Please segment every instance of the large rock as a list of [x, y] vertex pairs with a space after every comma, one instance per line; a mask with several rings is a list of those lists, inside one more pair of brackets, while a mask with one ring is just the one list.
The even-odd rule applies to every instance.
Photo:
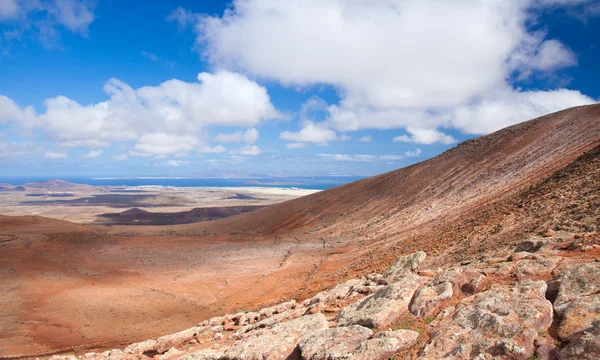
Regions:
[[600, 359], [600, 321], [596, 321], [593, 327], [572, 336], [568, 345], [560, 352], [559, 357], [560, 360], [596, 360]]
[[424, 317], [428, 315], [444, 300], [451, 298], [453, 294], [452, 284], [449, 282], [441, 282], [443, 283], [425, 286], [418, 290], [412, 303], [410, 309], [412, 314], [417, 317]]
[[383, 275], [387, 282], [390, 283], [395, 282], [401, 280], [405, 276], [417, 270], [426, 257], [426, 252], [421, 251], [414, 253], [398, 258], [387, 270]]
[[331, 289], [320, 293], [311, 298], [307, 305], [314, 305], [319, 303], [323, 303], [325, 304], [334, 302], [345, 299], [351, 295], [353, 290], [358, 286], [363, 285], [361, 281], [357, 279], [353, 279], [337, 285]]
[[562, 319], [559, 326], [558, 335], [562, 340], [566, 340], [574, 334], [592, 327], [594, 322], [600, 322], [600, 293], [582, 297], [569, 302], [562, 311]]
[[377, 333], [373, 338], [363, 342], [358, 347], [354, 353], [352, 360], [386, 360], [394, 357], [395, 354], [400, 351], [411, 347], [416, 341], [419, 335], [417, 332], [406, 330], [397, 330], [395, 331], [385, 331]]
[[422, 352], [422, 359], [480, 359], [507, 358], [524, 359], [534, 354], [534, 342], [539, 332], [546, 331], [552, 323], [552, 307], [550, 302], [545, 299], [546, 284], [542, 281], [534, 282], [527, 280], [512, 286], [494, 286], [489, 290], [464, 299], [454, 307], [446, 309], [438, 316], [436, 329]]
[[558, 280], [560, 284], [558, 294], [554, 304], [554, 309], [558, 315], [562, 317], [570, 302], [582, 297], [594, 294], [600, 290], [600, 262], [592, 262], [573, 266], [564, 270]]
[[432, 282], [434, 284], [440, 284], [446, 282], [453, 284], [453, 291], [460, 292], [468, 295], [472, 295], [477, 292], [481, 291], [481, 286], [486, 277], [477, 269], [470, 267], [457, 267], [448, 269], [433, 277]]
[[130, 354], [137, 355], [141, 355], [147, 352], [156, 352], [158, 347], [158, 344], [156, 340], [148, 340], [141, 342], [132, 344], [125, 348], [124, 351], [125, 353]]
[[223, 355], [223, 353], [215, 350], [209, 349], [203, 349], [205, 350], [200, 350], [188, 355], [179, 358], [179, 360], [214, 360], [221, 359]]
[[542, 277], [546, 277], [550, 276], [552, 272], [557, 266], [562, 259], [562, 258], [558, 256], [546, 258], [541, 258], [533, 260], [528, 260], [518, 261], [517, 265], [510, 274], [518, 280], [522, 280], [535, 277], [539, 278]]
[[304, 316], [300, 318], [277, 324], [267, 329], [257, 329], [247, 334], [241, 339], [236, 342], [226, 353], [223, 359], [236, 360], [248, 360], [285, 359], [292, 354], [299, 342], [319, 330], [327, 328], [327, 320], [323, 314], [319, 313], [317, 314]]
[[158, 353], [163, 353], [174, 347], [177, 347], [182, 344], [195, 340], [195, 336], [206, 329], [206, 327], [200, 327], [196, 326], [173, 334], [163, 336], [157, 339], [157, 343], [156, 345]]
[[346, 327], [340, 327], [325, 329], [315, 332], [311, 336], [307, 337], [299, 343], [300, 352], [303, 360], [331, 360], [346, 359], [350, 358], [355, 349], [364, 341], [371, 337], [373, 333], [370, 329], [356, 325]]
[[427, 279], [411, 273], [404, 276], [400, 281], [386, 286], [374, 294], [370, 295], [343, 309], [339, 312], [337, 318], [338, 326], [360, 325], [368, 327], [381, 329], [389, 327], [398, 317], [408, 311], [408, 307], [411, 300], [416, 291]]

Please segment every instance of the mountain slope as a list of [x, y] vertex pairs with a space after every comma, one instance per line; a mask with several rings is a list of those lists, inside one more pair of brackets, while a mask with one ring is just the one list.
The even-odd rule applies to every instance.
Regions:
[[372, 237], [383, 236], [417, 226], [440, 217], [450, 217], [478, 204], [504, 197], [533, 182], [543, 178], [571, 162], [586, 151], [600, 143], [600, 104], [574, 108], [551, 114], [501, 130], [492, 134], [464, 142], [435, 158], [398, 170], [246, 214], [215, 222], [209, 226], [234, 233], [243, 232], [262, 234], [275, 234], [299, 230], [332, 236], [365, 235]]

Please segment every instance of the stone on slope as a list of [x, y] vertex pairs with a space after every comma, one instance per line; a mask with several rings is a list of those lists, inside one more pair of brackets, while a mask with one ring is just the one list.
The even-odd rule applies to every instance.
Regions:
[[386, 360], [393, 357], [397, 352], [410, 347], [415, 343], [419, 335], [417, 332], [409, 330], [397, 330], [395, 331], [384, 331], [376, 334], [372, 338], [360, 344], [354, 353], [352, 360]]
[[248, 334], [243, 339], [237, 340], [226, 353], [223, 359], [234, 360], [248, 360], [285, 359], [292, 354], [298, 344], [301, 340], [317, 331], [329, 327], [324, 314], [319, 313], [312, 315], [308, 315], [282, 323], [277, 324], [267, 329], [258, 329]]
[[417, 317], [424, 317], [428, 315], [444, 300], [451, 298], [453, 294], [452, 284], [449, 282], [442, 282], [442, 283], [425, 286], [418, 290], [412, 303], [410, 309], [412, 314]]
[[196, 326], [173, 334], [163, 336], [157, 339], [157, 352], [163, 353], [174, 347], [188, 342], [194, 340], [196, 335], [206, 329], [205, 327], [200, 327]]
[[431, 338], [423, 350], [421, 359], [460, 359], [475, 358], [479, 359], [506, 358], [524, 359], [534, 354], [534, 344], [539, 332], [547, 330], [552, 323], [552, 304], [545, 298], [546, 284], [542, 281], [533, 282], [528, 279], [512, 286], [494, 286], [489, 290], [464, 299], [458, 304], [445, 310], [438, 315], [436, 330], [432, 333]]
[[187, 355], [183, 357], [179, 358], [179, 360], [217, 360], [222, 358], [223, 357], [223, 353], [215, 350], [209, 349], [203, 349]]
[[558, 294], [554, 304], [554, 308], [557, 314], [562, 316], [570, 302], [581, 297], [592, 295], [600, 290], [600, 262], [591, 262], [570, 267], [564, 270], [558, 280], [560, 282]]
[[137, 355], [141, 355], [147, 352], [156, 352], [158, 347], [158, 344], [156, 340], [148, 340], [141, 342], [132, 344], [125, 348], [124, 351], [125, 353], [130, 354]]
[[331, 289], [320, 293], [311, 298], [307, 305], [314, 305], [320, 303], [329, 303], [334, 302], [341, 299], [344, 299], [351, 295], [354, 288], [363, 285], [361, 281], [357, 279], [353, 279], [337, 285]]
[[346, 359], [350, 358], [355, 349], [364, 341], [371, 337], [373, 333], [370, 329], [357, 325], [351, 326], [330, 328], [317, 331], [299, 343], [299, 347], [301, 354], [303, 360], [331, 360]]
[[417, 270], [426, 257], [426, 252], [420, 251], [399, 258], [391, 265], [383, 275], [386, 281], [389, 283], [395, 282], [401, 280], [405, 276]]
[[574, 334], [592, 327], [594, 322], [600, 322], [600, 293], [582, 297], [574, 300], [568, 303], [562, 312], [562, 316], [558, 331], [558, 336], [563, 340], [565, 340]]
[[569, 343], [559, 354], [559, 360], [595, 360], [600, 359], [600, 321], [596, 321], [593, 327], [572, 336]]
[[562, 258], [558, 256], [553, 256], [555, 257], [541, 258], [532, 260], [528, 260], [518, 261], [516, 266], [511, 273], [511, 276], [519, 280], [522, 280], [534, 277], [546, 276], [550, 276], [552, 272], [557, 266], [562, 259]]
[[397, 282], [386, 286], [374, 294], [368, 296], [341, 310], [338, 314], [337, 318], [338, 326], [360, 325], [368, 327], [381, 329], [386, 328], [392, 324], [398, 317], [408, 311], [408, 307], [411, 300], [416, 291], [427, 279], [412, 273], [406, 275]]

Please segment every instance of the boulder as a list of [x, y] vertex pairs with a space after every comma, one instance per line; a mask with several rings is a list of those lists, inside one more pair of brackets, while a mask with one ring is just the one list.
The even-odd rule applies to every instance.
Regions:
[[589, 262], [591, 263], [578, 264], [565, 269], [558, 279], [560, 284], [557, 297], [554, 303], [554, 309], [558, 315], [562, 317], [570, 302], [584, 296], [588, 296], [600, 291], [600, 262]]
[[453, 294], [452, 284], [449, 282], [441, 282], [443, 283], [425, 286], [418, 290], [412, 303], [410, 309], [412, 314], [417, 317], [424, 317], [428, 315], [444, 300], [451, 298]]
[[417, 270], [426, 257], [426, 252], [421, 251], [414, 253], [398, 258], [387, 270], [383, 275], [388, 284], [394, 282], [398, 281], [408, 274], [412, 273]]
[[230, 349], [225, 354], [223, 359], [234, 360], [242, 360], [287, 359], [294, 351], [299, 342], [305, 338], [311, 336], [314, 332], [328, 328], [327, 320], [323, 314], [319, 313], [312, 315], [308, 315], [292, 320], [274, 325], [270, 328], [262, 329], [258, 329], [248, 334], [242, 339], [236, 341]]
[[546, 258], [541, 258], [533, 260], [529, 260], [519, 261], [516, 267], [512, 270], [511, 275], [519, 280], [522, 280], [534, 277], [547, 277], [551, 275], [553, 270], [555, 269], [562, 259], [562, 258], [558, 256]]
[[360, 344], [354, 353], [352, 360], [386, 360], [394, 357], [397, 352], [411, 347], [416, 341], [419, 335], [417, 332], [406, 330], [398, 330], [394, 331], [385, 331], [378, 333], [371, 339], [365, 341]]
[[179, 360], [215, 360], [220, 359], [223, 357], [223, 353], [215, 350], [209, 349], [203, 349], [190, 354], [179, 358]]
[[137, 355], [141, 355], [147, 352], [156, 352], [158, 347], [158, 344], [156, 340], [148, 340], [141, 342], [132, 344], [125, 348], [124, 351], [125, 353], [130, 354]]
[[457, 305], [444, 310], [436, 319], [438, 323], [434, 332], [422, 352], [422, 359], [459, 359], [472, 358], [491, 359], [496, 357], [501, 358], [513, 358], [524, 359], [534, 354], [534, 344], [539, 332], [546, 331], [552, 323], [553, 314], [551, 303], [545, 299], [546, 284], [542, 281], [533, 282], [528, 279], [513, 286], [499, 285], [494, 286], [489, 290], [464, 299]]
[[159, 357], [159, 360], [176, 360], [180, 358], [186, 354], [182, 351], [178, 350], [178, 349], [174, 347], [169, 350]]
[[559, 360], [595, 360], [600, 359], [600, 321], [596, 321], [592, 327], [586, 330], [572, 336], [569, 343], [559, 354]]
[[351, 295], [353, 290], [358, 286], [363, 285], [361, 281], [357, 279], [353, 279], [337, 285], [331, 289], [320, 293], [311, 298], [308, 305], [314, 305], [318, 303], [326, 303], [324, 304], [335, 302], [340, 299], [344, 299]]
[[383, 329], [389, 326], [401, 315], [408, 311], [408, 307], [411, 300], [416, 291], [427, 279], [412, 273], [406, 275], [397, 282], [386, 286], [374, 294], [368, 296], [341, 310], [338, 314], [337, 318], [338, 326], [360, 325], [372, 328]]
[[480, 291], [483, 281], [486, 277], [479, 271], [471, 267], [463, 268], [465, 267], [456, 267], [444, 271], [433, 277], [432, 282], [434, 284], [438, 284], [446, 282], [452, 283], [453, 291], [460, 291], [467, 295], [471, 295]]
[[357, 325], [353, 325], [346, 327], [338, 327], [320, 330], [307, 337], [299, 343], [299, 347], [301, 354], [303, 360], [329, 360], [346, 359], [350, 358], [355, 349], [364, 341], [371, 337], [373, 333], [370, 329]]
[[156, 349], [158, 353], [163, 353], [174, 347], [187, 343], [195, 339], [196, 334], [200, 332], [205, 330], [205, 328], [196, 326], [173, 334], [163, 336], [157, 339]]
[[600, 293], [582, 297], [569, 302], [562, 311], [562, 317], [558, 331], [558, 335], [562, 340], [566, 340], [574, 334], [592, 327], [593, 323], [600, 321]]
[[113, 350], [106, 351], [102, 353], [104, 359], [109, 360], [128, 360], [133, 358], [132, 355], [127, 354], [121, 350], [117, 349], [113, 349]]

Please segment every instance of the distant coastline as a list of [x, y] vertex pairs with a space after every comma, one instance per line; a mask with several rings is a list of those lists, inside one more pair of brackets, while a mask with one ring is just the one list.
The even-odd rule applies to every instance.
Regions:
[[14, 177], [0, 177], [0, 183], [7, 183], [16, 186], [34, 182], [52, 180], [64, 180], [72, 183], [97, 186], [124, 186], [129, 187], [150, 186], [181, 187], [291, 187], [300, 189], [323, 190], [365, 178], [361, 176], [326, 176], [284, 177], [163, 177], [159, 176], [103, 177], [49, 177], [40, 176], [20, 177], [16, 176]]

